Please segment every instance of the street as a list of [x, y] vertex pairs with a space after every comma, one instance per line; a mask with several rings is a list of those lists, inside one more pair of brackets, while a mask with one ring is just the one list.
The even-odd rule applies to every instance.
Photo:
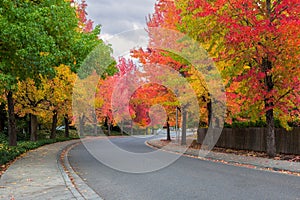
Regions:
[[[87, 151], [85, 147], [81, 144], [72, 149], [69, 153], [69, 161], [73, 168], [86, 183], [104, 199], [207, 199], [300, 199], [300, 178], [295, 176], [233, 166], [181, 156], [180, 158], [170, 165], [159, 170], [153, 172], [138, 174], [128, 173], [115, 170], [103, 164], [96, 159]], [[148, 139], [144, 138], [124, 137], [126, 138], [116, 138], [110, 139], [113, 143], [125, 150], [137, 153], [142, 153], [154, 151], [143, 143]], [[101, 147], [103, 140], [98, 139], [90, 142], [89, 143], [98, 147], [95, 153], [105, 151]], [[109, 154], [109, 150], [105, 149], [106, 154]]]

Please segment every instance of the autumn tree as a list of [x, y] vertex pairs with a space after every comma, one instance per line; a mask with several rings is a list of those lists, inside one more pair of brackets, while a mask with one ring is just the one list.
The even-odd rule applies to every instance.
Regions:
[[[0, 77], [1, 85], [5, 88], [8, 108], [8, 121], [9, 145], [16, 145], [16, 126], [13, 94], [16, 90], [18, 81], [24, 81], [29, 78], [37, 82], [40, 75], [54, 75], [54, 71], [53, 66], [71, 56], [72, 49], [69, 48], [73, 38], [77, 24], [77, 20], [74, 9], [71, 7], [69, 2], [62, 0], [57, 1], [52, 0], [48, 1], [15, 1], [5, 0], [0, 2], [0, 25], [1, 29], [0, 34], [0, 53]], [[60, 19], [64, 19], [62, 22]]]
[[[175, 111], [179, 104], [177, 100], [175, 95], [169, 89], [162, 85], [155, 83], [151, 83], [143, 85], [137, 89], [131, 97], [130, 102], [131, 111], [135, 113], [132, 114], [137, 117], [134, 118], [134, 122], [139, 124], [143, 127], [154, 127], [159, 125], [163, 125], [165, 119], [165, 124], [167, 128], [167, 140], [169, 141], [171, 140], [170, 131], [170, 124], [175, 124]], [[162, 107], [157, 107], [158, 104]]]
[[[105, 44], [98, 37], [100, 30], [100, 26], [97, 26], [93, 29], [91, 20], [87, 20], [85, 11], [86, 5], [85, 0], [78, 4], [73, 1], [68, 1], [62, 0], [56, 1], [52, 0], [48, 1], [23, 1], [19, 2], [5, 0], [0, 3], [1, 11], [1, 18], [0, 22], [1, 30], [0, 34], [1, 50], [0, 59], [1, 63], [0, 74], [0, 86], [5, 89], [7, 96], [9, 119], [9, 132], [11, 145], [16, 145], [16, 136], [14, 112], [14, 103], [13, 94], [16, 90], [18, 81], [23, 82], [29, 78], [33, 80], [36, 86], [40, 88], [40, 76], [52, 78], [55, 76], [54, 66], [58, 66], [62, 64], [70, 66], [73, 72], [77, 72], [83, 61], [90, 52], [97, 46], [102, 45], [105, 50]], [[110, 56], [110, 49], [108, 53]]]
[[114, 122], [113, 119], [113, 115], [111, 107], [111, 102], [112, 94], [116, 81], [116, 75], [112, 76], [107, 76], [104, 80], [100, 80], [97, 87], [97, 91], [95, 96], [96, 100], [96, 104], [98, 104], [96, 107], [96, 111], [97, 121], [100, 123], [104, 123], [107, 127], [107, 134], [110, 135], [111, 133], [111, 128]]
[[[132, 56], [139, 59], [144, 65], [149, 64], [155, 64], [163, 66], [170, 67], [178, 71], [184, 75], [187, 67], [184, 63], [176, 60], [170, 56], [170, 52], [167, 52], [166, 50], [150, 48], [155, 46], [159, 37], [155, 37], [151, 31], [151, 28], [155, 27], [156, 28], [160, 27], [168, 29], [176, 30], [176, 24], [180, 19], [180, 18], [173, 2], [167, 1], [162, 0], [157, 2], [154, 7], [155, 11], [151, 16], [150, 14], [147, 20], [148, 34], [150, 39], [149, 44], [147, 49], [132, 50]], [[147, 89], [149, 93], [149, 99], [152, 99], [152, 101], [158, 101], [159, 97], [164, 93], [169, 95], [163, 95], [167, 99], [171, 97], [169, 92], [167, 88], [163, 87], [156, 87], [153, 86], [143, 89]], [[167, 140], [171, 140], [170, 135], [169, 125], [170, 115], [167, 114]], [[153, 92], [155, 87], [157, 90], [155, 95]], [[178, 103], [176, 109], [178, 109], [180, 105]], [[174, 99], [171, 100], [174, 101]], [[185, 127], [185, 125], [182, 126]]]
[[90, 18], [89, 20], [87, 16], [88, 15], [86, 11], [88, 5], [87, 4], [85, 0], [81, 0], [81, 2], [78, 2], [74, 0], [70, 0], [71, 5], [74, 5], [76, 9], [76, 13], [79, 20], [78, 23], [78, 28], [82, 31], [87, 33], [88, 32], [92, 32], [93, 30], [93, 22]]
[[[148, 63], [160, 65], [167, 67], [173, 68], [187, 80], [191, 85], [196, 93], [199, 101], [201, 106], [205, 106], [209, 109], [211, 102], [206, 84], [204, 79], [199, 75], [193, 75], [197, 71], [195, 67], [190, 61], [183, 57], [183, 55], [179, 55], [180, 51], [185, 49], [188, 51], [190, 50], [186, 47], [184, 43], [181, 43], [177, 40], [183, 38], [176, 38], [177, 35], [181, 37], [184, 35], [176, 34], [174, 33], [179, 33], [178, 25], [181, 21], [180, 10], [176, 8], [174, 1], [163, 0], [159, 0], [155, 5], [155, 12], [149, 16], [147, 23], [148, 28], [148, 32], [150, 40], [147, 49], [141, 49], [132, 51], [134, 57], [138, 57], [143, 64]], [[182, 105], [178, 108], [182, 113], [182, 117], [186, 118], [186, 106]], [[183, 132], [185, 133], [186, 121], [185, 119], [180, 122], [182, 122]], [[159, 48], [161, 46], [170, 47], [174, 47], [172, 52], [172, 48], [168, 50]], [[186, 134], [182, 134], [182, 143], [185, 144], [185, 135]], [[209, 119], [212, 111], [208, 110], [208, 119]], [[158, 34], [159, 31], [155, 31], [160, 28], [166, 31], [162, 31]], [[190, 52], [185, 52], [185, 55], [189, 53]], [[160, 39], [164, 37], [164, 40]], [[172, 83], [176, 85], [176, 82]], [[174, 35], [172, 39], [172, 34]], [[187, 99], [189, 98], [187, 95]]]
[[82, 61], [81, 66], [77, 71], [77, 79], [76, 79], [73, 91], [73, 99], [72, 101], [73, 115], [78, 123], [80, 135], [84, 135], [84, 126], [85, 122], [89, 122], [94, 124], [95, 128], [97, 124], [97, 117], [95, 111], [95, 106], [101, 106], [95, 96], [97, 92], [97, 87], [99, 80], [103, 79], [116, 73], [117, 69], [115, 66], [116, 62], [112, 56], [112, 50], [110, 46], [105, 44], [103, 40], [97, 39], [97, 42], [92, 42], [91, 48], [95, 44], [97, 44], [87, 55], [85, 59]]
[[[14, 95], [15, 103], [15, 113], [22, 117], [28, 114], [30, 119], [30, 129], [29, 127], [30, 133], [30, 139], [31, 141], [35, 141], [39, 138], [37, 138], [38, 116], [40, 116], [42, 112], [43, 113], [47, 112], [44, 107], [45, 105], [46, 95], [50, 88], [48, 84], [41, 86], [43, 87], [38, 87], [34, 81], [33, 79], [26, 79], [28, 80], [18, 82], [18, 89], [15, 93]], [[42, 75], [39, 79], [43, 79]]]
[[104, 80], [99, 83], [97, 92], [96, 96], [96, 100], [100, 101], [101, 106], [97, 106], [96, 110], [97, 116], [99, 121], [104, 121], [108, 128], [108, 134], [110, 134], [110, 130], [112, 125], [119, 124], [122, 132], [123, 132], [123, 125], [125, 121], [131, 121], [131, 116], [126, 115], [128, 114], [127, 110], [128, 108], [126, 103], [130, 98], [130, 85], [129, 81], [130, 81], [127, 77], [131, 74], [135, 73], [137, 70], [136, 66], [132, 60], [128, 60], [123, 57], [121, 57], [118, 62], [116, 66], [117, 72], [112, 76], [107, 76]]
[[55, 67], [56, 75], [53, 79], [46, 79], [43, 81], [43, 85], [48, 85], [48, 90], [45, 95], [45, 101], [44, 106], [50, 114], [52, 121], [51, 131], [50, 138], [52, 139], [56, 139], [56, 129], [58, 121], [58, 117], [62, 118], [65, 122], [65, 126], [66, 136], [68, 136], [68, 126], [70, 119], [72, 111], [71, 106], [72, 108], [72, 93], [75, 80], [76, 74], [71, 71], [70, 67], [63, 65], [59, 65], [61, 66]]
[[259, 119], [264, 112], [267, 128], [267, 152], [269, 156], [275, 156], [276, 151], [275, 144], [275, 135], [274, 118], [279, 119], [283, 126], [287, 127], [287, 122], [293, 115], [299, 115], [299, 79], [300, 75], [299, 64], [299, 51], [300, 39], [299, 35], [300, 13], [300, 3], [296, 0], [281, 0], [275, 1], [269, 0], [225, 1], [221, 0], [213, 1], [196, 0], [198, 1], [180, 0], [176, 0], [177, 6], [181, 9], [182, 27], [186, 33], [193, 33], [199, 41], [211, 41], [211, 47], [218, 50], [218, 59], [222, 61], [230, 60], [231, 64], [224, 69], [231, 78], [228, 83], [231, 88], [228, 94], [230, 98], [238, 101], [248, 109], [241, 111], [251, 119]]
[[[40, 76], [40, 84], [38, 85], [31, 79], [27, 79], [26, 81], [18, 82], [18, 89], [14, 95], [15, 103], [15, 109], [16, 113], [20, 116], [24, 116], [29, 114], [30, 118], [30, 133], [31, 137], [29, 138], [33, 141], [37, 141], [37, 137], [38, 117], [43, 118], [52, 118], [52, 123], [50, 139], [55, 139], [55, 134], [59, 115], [62, 118], [67, 118], [69, 122], [71, 112], [71, 108], [72, 92], [73, 86], [75, 79], [75, 74], [71, 71], [69, 67], [64, 65], [60, 65], [59, 67], [55, 67], [56, 76], [52, 80], [46, 77]], [[45, 119], [44, 121], [50, 121]]]

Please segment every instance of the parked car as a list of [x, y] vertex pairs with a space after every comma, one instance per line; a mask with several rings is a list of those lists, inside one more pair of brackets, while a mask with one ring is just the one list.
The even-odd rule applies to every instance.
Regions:
[[60, 126], [56, 127], [56, 130], [63, 130], [61, 131], [65, 130], [65, 126], [63, 125], [64, 126]]

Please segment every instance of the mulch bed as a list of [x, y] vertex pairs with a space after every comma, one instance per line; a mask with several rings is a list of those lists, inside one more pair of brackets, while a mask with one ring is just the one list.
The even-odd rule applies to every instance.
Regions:
[[[214, 152], [224, 153], [228, 153], [238, 155], [247, 156], [258, 157], [267, 158], [271, 158], [264, 152], [260, 152], [248, 150], [229, 149], [217, 147], [215, 147], [211, 150]], [[288, 154], [276, 154], [276, 156], [272, 159], [277, 160], [284, 160], [292, 162], [300, 162], [300, 155]], [[195, 139], [189, 138], [187, 138], [187, 144], [193, 144], [189, 146], [189, 149], [194, 149], [196, 150], [201, 148], [201, 146], [202, 145], [193, 143], [191, 142]], [[168, 141], [163, 139], [155, 142], [160, 142], [159, 146], [160, 145], [164, 145], [162, 146], [169, 145], [170, 145], [170, 142], [171, 142], [171, 145], [179, 145], [173, 141], [172, 141]]]

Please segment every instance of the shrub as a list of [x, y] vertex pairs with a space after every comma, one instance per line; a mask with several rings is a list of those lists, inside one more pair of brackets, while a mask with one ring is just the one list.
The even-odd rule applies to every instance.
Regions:
[[15, 158], [24, 153], [30, 150], [35, 149], [39, 147], [44, 145], [53, 143], [58, 142], [66, 141], [72, 139], [76, 139], [79, 137], [75, 138], [71, 137], [72, 138], [58, 138], [54, 140], [55, 139], [43, 139], [35, 142], [27, 141], [21, 141], [17, 143], [19, 144], [15, 147], [8, 146], [6, 135], [4, 138], [3, 134], [0, 134], [0, 165], [6, 164], [8, 162], [15, 159]]
[[0, 132], [0, 142], [1, 144], [6, 143], [7, 143], [8, 139], [6, 135], [5, 134]]
[[[241, 128], [258, 127], [266, 127], [266, 122], [262, 120], [259, 120], [254, 122], [252, 121], [248, 121], [244, 122], [238, 121], [233, 121], [232, 124], [225, 123], [224, 126], [226, 128]], [[275, 119], [274, 123], [276, 128], [284, 128], [281, 125], [279, 120]]]

